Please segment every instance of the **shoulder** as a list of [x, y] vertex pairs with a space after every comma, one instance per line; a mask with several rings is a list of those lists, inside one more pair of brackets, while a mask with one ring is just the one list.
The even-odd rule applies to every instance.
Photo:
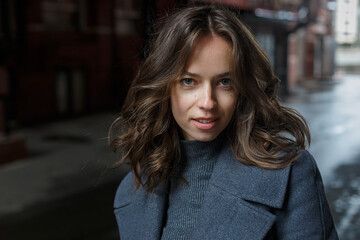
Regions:
[[317, 172], [317, 166], [316, 162], [314, 158], [307, 150], [303, 149], [298, 151], [298, 157], [293, 163], [292, 167], [294, 170], [292, 171], [309, 172], [309, 174], [316, 174]]
[[289, 178], [290, 176], [289, 182], [290, 192], [292, 188], [297, 188], [295, 192], [300, 193], [300, 192], [309, 194], [313, 190], [314, 194], [319, 192], [319, 187], [321, 191], [323, 187], [322, 179], [314, 157], [306, 150], [300, 150], [299, 153], [298, 158], [292, 163]]
[[[297, 239], [337, 239], [336, 231], [333, 222], [329, 206], [325, 194], [323, 182], [318, 168], [316, 162], [311, 154], [305, 150], [301, 150], [298, 157], [291, 166], [286, 194], [284, 204], [281, 208], [276, 211], [277, 219], [277, 234], [282, 239], [294, 239], [286, 237], [291, 236]], [[302, 231], [307, 228], [306, 232]]]
[[299, 200], [302, 198], [305, 199], [306, 197], [315, 199], [324, 198], [324, 188], [321, 176], [315, 160], [313, 156], [306, 150], [300, 150], [299, 153], [298, 158], [294, 161], [290, 167], [290, 171], [288, 183], [288, 195]]
[[115, 198], [114, 201], [114, 208], [118, 208], [125, 205], [129, 204], [131, 201], [131, 197], [135, 194], [134, 175], [132, 172], [129, 172], [123, 179], [120, 184], [116, 192]]

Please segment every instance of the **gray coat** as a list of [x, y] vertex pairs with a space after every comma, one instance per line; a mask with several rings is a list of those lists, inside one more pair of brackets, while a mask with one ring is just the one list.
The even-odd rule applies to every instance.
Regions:
[[[241, 164], [234, 156], [230, 148], [226, 147], [221, 153], [215, 165], [191, 239], [242, 239], [249, 240], [272, 239], [297, 239], [301, 240], [338, 239], [324, 191], [322, 180], [314, 159], [307, 151], [303, 150], [298, 160], [291, 166], [278, 170], [266, 170], [258, 167]], [[163, 221], [166, 211], [166, 202], [167, 196], [165, 183], [158, 187], [153, 194], [149, 195], [142, 188], [134, 192], [134, 178], [132, 172], [124, 178], [117, 191], [114, 203], [116, 220], [119, 228], [121, 240], [138, 239], [156, 240], [160, 238]]]

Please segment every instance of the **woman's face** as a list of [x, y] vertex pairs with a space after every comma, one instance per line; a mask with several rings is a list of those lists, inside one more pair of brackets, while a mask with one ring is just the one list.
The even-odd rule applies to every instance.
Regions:
[[231, 53], [232, 49], [231, 44], [221, 37], [214, 35], [211, 35], [201, 38], [195, 47], [193, 52], [185, 68], [185, 71], [180, 78], [176, 81], [171, 90], [171, 107], [174, 118], [182, 131], [183, 137], [187, 140], [210, 141], [216, 138], [226, 127], [229, 123], [233, 115], [237, 101], [238, 95], [237, 91], [234, 89], [231, 77]]

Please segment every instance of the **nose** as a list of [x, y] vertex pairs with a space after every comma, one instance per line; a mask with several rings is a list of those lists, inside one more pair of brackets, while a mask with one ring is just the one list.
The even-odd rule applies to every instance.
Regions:
[[215, 94], [212, 86], [210, 85], [212, 84], [206, 84], [201, 91], [198, 102], [198, 107], [205, 110], [211, 110], [215, 108], [217, 104]]

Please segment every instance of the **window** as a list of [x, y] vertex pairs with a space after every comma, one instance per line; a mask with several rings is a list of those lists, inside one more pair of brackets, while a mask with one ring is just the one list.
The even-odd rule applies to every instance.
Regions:
[[78, 114], [84, 112], [86, 107], [85, 99], [86, 95], [85, 87], [86, 89], [85, 76], [84, 71], [80, 69], [63, 69], [56, 72], [56, 79], [55, 86], [57, 109], [57, 113], [60, 115]]
[[53, 30], [74, 30], [80, 28], [80, 12], [79, 5], [77, 0], [44, 0], [42, 6], [43, 14], [43, 18], [44, 24], [46, 29]]
[[140, 33], [141, 19], [141, 1], [139, 0], [117, 0], [116, 2], [115, 13], [115, 28], [116, 34], [121, 35], [132, 35]]

